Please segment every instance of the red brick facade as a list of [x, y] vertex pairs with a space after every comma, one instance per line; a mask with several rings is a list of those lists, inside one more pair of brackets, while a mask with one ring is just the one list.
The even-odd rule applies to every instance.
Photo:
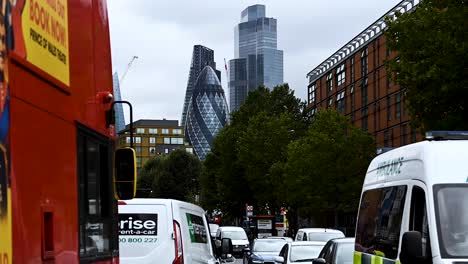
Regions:
[[386, 71], [385, 62], [391, 58], [395, 58], [395, 54], [391, 54], [387, 49], [385, 36], [381, 34], [358, 49], [344, 59], [322, 74], [317, 78], [310, 77], [310, 82], [308, 86], [308, 106], [315, 110], [331, 107], [343, 113], [351, 119], [352, 123], [375, 136], [377, 147], [397, 147], [421, 140], [421, 135], [410, 127], [409, 122], [410, 118], [404, 104], [404, 92], [401, 87], [390, 81]]

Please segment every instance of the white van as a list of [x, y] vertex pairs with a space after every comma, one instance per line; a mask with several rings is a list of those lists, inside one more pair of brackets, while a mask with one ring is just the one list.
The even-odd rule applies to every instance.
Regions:
[[120, 263], [143, 264], [151, 263], [166, 264], [212, 264], [219, 263], [216, 258], [210, 235], [209, 229], [204, 210], [198, 206], [189, 203], [168, 199], [132, 199], [134, 200], [119, 201], [118, 212], [119, 210], [119, 241]]
[[377, 156], [371, 163], [368, 169], [363, 186], [357, 223], [354, 262], [355, 264], [368, 263], [396, 263], [407, 264], [430, 263], [437, 264], [468, 263], [468, 132], [448, 132], [439, 131], [426, 133], [426, 141], [401, 147]]

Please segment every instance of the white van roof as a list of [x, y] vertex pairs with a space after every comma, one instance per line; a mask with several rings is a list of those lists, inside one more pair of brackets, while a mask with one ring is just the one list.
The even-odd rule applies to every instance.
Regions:
[[415, 180], [419, 180], [425, 183], [429, 186], [442, 183], [468, 183], [468, 140], [444, 140], [442, 141], [425, 141], [401, 147], [382, 154], [373, 159], [368, 169], [364, 183], [364, 187], [372, 185], [411, 179]]
[[244, 231], [244, 229], [240, 227], [232, 226], [223, 226], [219, 227], [219, 230], [222, 231]]
[[343, 234], [343, 232], [339, 230], [335, 229], [327, 228], [301, 228], [297, 231], [301, 231], [309, 233], [336, 233]]
[[180, 205], [181, 207], [192, 208], [205, 212], [206, 211], [202, 208], [196, 205], [189, 203], [173, 199], [169, 199], [149, 198], [133, 198], [135, 199], [127, 200], [123, 200], [119, 201], [119, 204], [124, 205], [126, 204], [131, 205], [153, 205], [155, 204], [172, 206], [170, 205]]

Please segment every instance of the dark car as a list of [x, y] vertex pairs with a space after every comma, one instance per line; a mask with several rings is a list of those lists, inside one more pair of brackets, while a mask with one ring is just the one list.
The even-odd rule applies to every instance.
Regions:
[[252, 244], [251, 252], [247, 252], [244, 256], [244, 264], [253, 264], [262, 263], [266, 264], [270, 263], [274, 263], [274, 258], [279, 255], [281, 249], [287, 242], [286, 240], [273, 238], [265, 238], [261, 239], [255, 239]]
[[354, 245], [355, 239], [353, 238], [338, 238], [336, 239], [329, 240], [320, 253], [317, 259], [314, 259], [312, 263], [315, 264], [353, 264]]

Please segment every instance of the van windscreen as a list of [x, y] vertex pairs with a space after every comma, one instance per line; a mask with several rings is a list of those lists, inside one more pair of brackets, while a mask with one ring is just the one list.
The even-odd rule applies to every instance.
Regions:
[[396, 259], [398, 254], [399, 242], [401, 225], [405, 201], [407, 186], [393, 186], [384, 188], [368, 190], [363, 193], [360, 206], [356, 234], [355, 250], [363, 253], [376, 254], [385, 258]]
[[434, 191], [436, 210], [437, 224], [441, 254], [443, 258], [468, 258], [468, 184], [443, 184], [443, 185], [434, 185]]
[[223, 238], [230, 238], [232, 240], [247, 240], [247, 237], [244, 231], [238, 230], [240, 231], [223, 231]]

